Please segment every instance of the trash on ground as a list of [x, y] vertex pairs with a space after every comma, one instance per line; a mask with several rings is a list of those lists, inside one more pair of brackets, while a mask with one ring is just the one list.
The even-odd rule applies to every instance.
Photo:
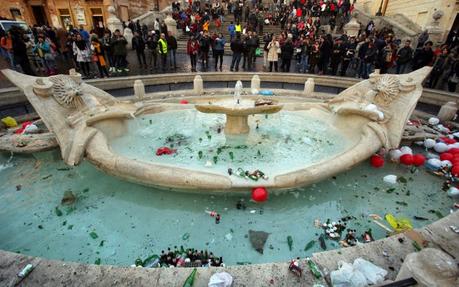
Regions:
[[188, 276], [183, 285], [183, 287], [192, 287], [194, 283], [195, 278], [197, 271], [197, 270], [198, 269], [194, 268], [191, 274]]
[[1, 119], [1, 121], [6, 127], [10, 128], [17, 127], [18, 125], [17, 121], [12, 117], [8, 116], [6, 117]]
[[24, 278], [30, 274], [30, 273], [34, 268], [35, 267], [31, 264], [27, 264], [17, 275], [18, 277], [23, 278]]
[[396, 184], [397, 182], [397, 176], [395, 175], [387, 175], [383, 177], [383, 181], [386, 183], [391, 184]]
[[291, 260], [291, 261], [288, 268], [289, 270], [290, 271], [298, 277], [301, 277], [302, 275], [302, 271], [303, 271], [301, 267], [300, 266], [299, 258]]
[[353, 264], [342, 261], [338, 262], [339, 269], [335, 270], [330, 273], [330, 277], [333, 287], [346, 287], [350, 286], [355, 287], [362, 287], [367, 286], [370, 284], [378, 284], [384, 281], [384, 279], [388, 272], [381, 268], [368, 261], [361, 258], [356, 258]]
[[233, 282], [233, 278], [232, 277], [229, 273], [225, 272], [217, 272], [212, 275], [209, 280], [208, 287], [229, 287], [231, 286]]
[[402, 218], [402, 217], [397, 218], [391, 214], [389, 213], [385, 215], [385, 219], [396, 232], [402, 232], [408, 230], [413, 229], [413, 227], [410, 220], [406, 218]]
[[322, 278], [322, 274], [319, 268], [316, 263], [312, 261], [313, 260], [308, 257], [307, 256], [306, 260], [309, 268], [311, 272], [316, 279], [318, 279]]

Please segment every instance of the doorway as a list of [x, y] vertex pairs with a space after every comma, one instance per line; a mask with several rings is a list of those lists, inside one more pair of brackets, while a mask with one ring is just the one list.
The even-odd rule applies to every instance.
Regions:
[[36, 21], [36, 24], [40, 26], [47, 25], [48, 25], [48, 22], [44, 8], [42, 5], [32, 5], [32, 12], [34, 17]]

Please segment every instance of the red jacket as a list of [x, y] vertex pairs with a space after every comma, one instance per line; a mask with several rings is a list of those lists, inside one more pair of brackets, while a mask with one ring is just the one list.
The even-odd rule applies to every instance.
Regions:
[[199, 45], [198, 41], [194, 41], [194, 43], [192, 40], [188, 40], [187, 47], [187, 54], [190, 55], [197, 55], [199, 50]]

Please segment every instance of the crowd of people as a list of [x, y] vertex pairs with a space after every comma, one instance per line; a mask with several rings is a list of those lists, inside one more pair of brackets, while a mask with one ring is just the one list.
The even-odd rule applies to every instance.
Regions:
[[[434, 46], [426, 31], [413, 43], [407, 39], [398, 39], [389, 27], [377, 29], [371, 20], [354, 38], [346, 35], [341, 28], [348, 22], [355, 0], [313, 0], [275, 1], [268, 5], [256, 0], [190, 1], [184, 8], [179, 1], [172, 3], [172, 15], [177, 23], [177, 28], [189, 37], [185, 48], [190, 60], [191, 72], [196, 72], [200, 63], [200, 71], [209, 71], [212, 62], [215, 71], [222, 71], [225, 51], [233, 53], [229, 71], [255, 71], [257, 58], [263, 58], [263, 70], [271, 72], [293, 72], [356, 77], [366, 79], [374, 69], [379, 69], [381, 73], [404, 73], [429, 65], [434, 67], [426, 83], [427, 87], [455, 91], [459, 78], [459, 43], [457, 31], [452, 31], [444, 44]], [[151, 27], [130, 21], [123, 26], [130, 28], [134, 35], [130, 44], [119, 30], [113, 31], [97, 28], [88, 32], [82, 28], [65, 30], [46, 27], [32, 27], [32, 35], [28, 35], [18, 29], [13, 29], [1, 36], [1, 54], [15, 67], [20, 66], [23, 72], [30, 74], [44, 73], [51, 75], [56, 73], [56, 57], [60, 57], [71, 66], [76, 68], [87, 78], [96, 76], [91, 71], [98, 70], [99, 77], [128, 74], [128, 66], [136, 65], [127, 61], [128, 47], [135, 51], [139, 68], [163, 73], [177, 68], [177, 39], [168, 30], [164, 21], [156, 20]], [[268, 25], [275, 25], [279, 33], [263, 32]], [[225, 16], [231, 20], [227, 27], [223, 26]]]

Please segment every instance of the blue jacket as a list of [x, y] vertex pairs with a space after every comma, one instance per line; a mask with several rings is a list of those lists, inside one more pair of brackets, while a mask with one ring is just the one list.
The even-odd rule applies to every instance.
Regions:
[[214, 49], [220, 51], [224, 50], [224, 46], [226, 42], [225, 39], [226, 38], [215, 39], [215, 44]]

